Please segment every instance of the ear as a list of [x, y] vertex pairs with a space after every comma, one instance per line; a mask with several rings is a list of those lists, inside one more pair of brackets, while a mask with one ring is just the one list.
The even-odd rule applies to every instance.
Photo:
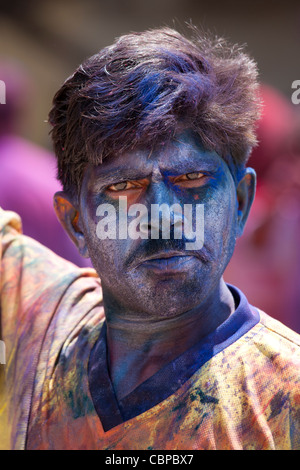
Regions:
[[243, 178], [239, 182], [237, 188], [237, 205], [238, 203], [237, 212], [237, 237], [240, 237], [242, 234], [247, 220], [249, 215], [252, 204], [254, 199], [256, 187], [256, 174], [254, 169], [250, 168], [246, 168]]
[[80, 213], [74, 203], [72, 198], [64, 191], [61, 191], [54, 194], [54, 209], [59, 220], [63, 227], [66, 231], [71, 239], [78, 249], [82, 257], [88, 258], [89, 256], [88, 250], [85, 242], [84, 233], [83, 235]]

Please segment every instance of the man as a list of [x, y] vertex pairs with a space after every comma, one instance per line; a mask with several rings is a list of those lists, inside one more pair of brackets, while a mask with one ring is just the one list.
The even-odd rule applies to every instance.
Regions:
[[[55, 206], [58, 217], [83, 256], [89, 256], [96, 270], [78, 269], [20, 234], [20, 223], [15, 213], [1, 213], [1, 294], [2, 336], [7, 348], [6, 380], [3, 409], [7, 410], [8, 422], [6, 429], [13, 448], [52, 449], [294, 449], [299, 447], [298, 390], [299, 336], [249, 304], [238, 288], [226, 285], [221, 276], [233, 253], [236, 238], [242, 234], [255, 192], [255, 172], [244, 166], [255, 142], [254, 126], [259, 114], [255, 64], [239, 49], [230, 47], [220, 40], [214, 42], [201, 38], [189, 41], [173, 30], [164, 29], [124, 36], [85, 62], [65, 83], [55, 96], [50, 118], [60, 180], [65, 190], [55, 195]], [[169, 209], [159, 221], [151, 213], [164, 205]], [[170, 215], [169, 233], [165, 225]]]

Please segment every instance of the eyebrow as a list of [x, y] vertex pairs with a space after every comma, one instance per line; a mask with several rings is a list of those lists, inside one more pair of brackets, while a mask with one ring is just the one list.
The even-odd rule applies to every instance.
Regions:
[[[140, 168], [118, 168], [113, 170], [109, 169], [96, 171], [95, 181], [93, 185], [95, 188], [129, 180], [138, 180], [151, 177], [153, 173], [153, 169], [148, 170]], [[188, 163], [190, 164], [177, 162], [176, 166], [161, 168], [162, 174], [166, 174], [167, 176], [172, 175], [176, 176], [181, 174], [185, 174], [198, 171], [216, 171], [219, 169], [219, 165], [215, 162], [205, 160], [200, 162], [195, 160]]]
[[95, 179], [95, 185], [99, 184], [101, 186], [114, 183], [115, 182], [119, 182], [127, 180], [136, 180], [145, 178], [151, 176], [152, 172], [148, 172], [140, 170], [134, 169], [130, 169], [119, 169], [114, 171], [110, 170], [105, 171], [98, 174]]

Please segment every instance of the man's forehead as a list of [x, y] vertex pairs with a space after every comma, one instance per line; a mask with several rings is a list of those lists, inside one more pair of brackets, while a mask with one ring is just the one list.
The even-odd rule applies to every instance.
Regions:
[[145, 173], [144, 176], [156, 169], [160, 170], [167, 173], [172, 171], [181, 172], [194, 171], [200, 164], [199, 171], [203, 165], [207, 170], [215, 168], [223, 164], [223, 160], [216, 152], [207, 150], [203, 146], [203, 145], [192, 137], [185, 134], [175, 136], [170, 142], [165, 143], [161, 143], [152, 148], [148, 147], [139, 147], [129, 151], [125, 152], [120, 155], [114, 155], [107, 158], [100, 164], [93, 167], [93, 175], [98, 178], [105, 178], [109, 175], [128, 174], [129, 172], [134, 174], [134, 171]]

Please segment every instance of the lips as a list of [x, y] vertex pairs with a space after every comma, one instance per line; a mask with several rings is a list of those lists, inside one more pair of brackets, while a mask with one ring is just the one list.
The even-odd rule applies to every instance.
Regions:
[[148, 257], [139, 263], [139, 267], [141, 267], [152, 271], [158, 274], [177, 274], [185, 271], [191, 269], [191, 264], [197, 259], [194, 255], [181, 252], [162, 252], [160, 253], [156, 253]]
[[161, 252], [155, 253], [152, 255], [146, 257], [144, 261], [157, 260], [174, 258], [178, 257], [191, 256], [190, 254], [179, 251], [163, 251]]

